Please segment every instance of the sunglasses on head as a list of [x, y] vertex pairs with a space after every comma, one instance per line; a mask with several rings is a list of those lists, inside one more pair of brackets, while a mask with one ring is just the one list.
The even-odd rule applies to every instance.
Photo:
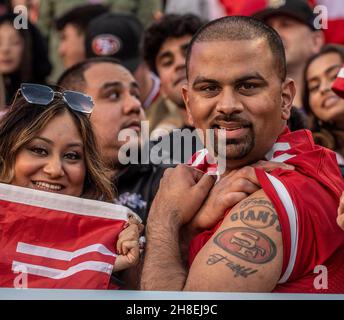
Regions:
[[16, 96], [14, 99], [14, 102], [19, 92], [28, 103], [41, 105], [45, 106], [49, 104], [54, 100], [55, 94], [61, 96], [63, 101], [73, 110], [79, 112], [87, 114], [91, 114], [94, 106], [93, 102], [92, 97], [76, 91], [65, 90], [61, 92], [57, 91], [54, 91], [51, 87], [43, 85], [27, 83], [22, 83], [20, 89], [18, 89]]

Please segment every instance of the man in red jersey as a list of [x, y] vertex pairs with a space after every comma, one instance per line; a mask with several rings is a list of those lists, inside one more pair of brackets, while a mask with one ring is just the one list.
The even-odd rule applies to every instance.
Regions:
[[[147, 244], [141, 284], [143, 290], [228, 291], [261, 292], [344, 292], [344, 234], [336, 223], [337, 209], [341, 192], [344, 186], [333, 152], [315, 145], [309, 132], [305, 130], [290, 132], [286, 126], [295, 92], [294, 80], [286, 78], [285, 55], [281, 40], [275, 31], [255, 19], [244, 17], [226, 17], [211, 22], [199, 30], [191, 41], [187, 59], [188, 84], [183, 87], [183, 95], [190, 118], [195, 126], [205, 133], [207, 129], [214, 129], [216, 157], [226, 156], [226, 171], [215, 185], [212, 177], [190, 167], [182, 166], [166, 171], [150, 211], [146, 232]], [[276, 169], [268, 173], [250, 166], [260, 160], [282, 162], [294, 166], [295, 170]], [[183, 265], [185, 243], [189, 235], [194, 233], [197, 227], [209, 227], [191, 240], [189, 254], [190, 268]], [[318, 265], [328, 268], [328, 281], [317, 282]], [[216, 147], [220, 129], [225, 130], [226, 144], [221, 150]], [[252, 185], [243, 184], [242, 176], [252, 181], [258, 180], [259, 190], [252, 189]], [[227, 209], [224, 217], [218, 218], [224, 205]]]

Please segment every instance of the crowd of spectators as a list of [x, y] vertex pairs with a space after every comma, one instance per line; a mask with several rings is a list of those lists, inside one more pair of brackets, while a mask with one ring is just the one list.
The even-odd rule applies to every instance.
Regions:
[[[203, 1], [134, 0], [80, 1], [25, 0], [0, 2], [0, 182], [36, 189], [120, 204], [133, 210], [147, 227], [147, 249], [139, 264], [138, 240], [143, 230], [141, 223], [134, 220], [119, 238], [118, 251], [122, 258], [114, 269], [114, 282], [125, 288], [151, 290], [263, 291], [288, 292], [313, 292], [311, 275], [316, 264], [324, 264], [344, 282], [344, 268], [339, 266], [344, 260], [344, 198], [340, 199], [344, 185], [344, 101], [341, 90], [332, 91], [335, 81], [344, 77], [344, 43], [334, 34], [343, 32], [338, 24], [329, 24], [330, 32], [317, 27], [314, 7], [318, 1], [295, 0], [265, 1]], [[227, 166], [223, 175], [217, 173], [217, 181], [205, 173], [213, 166], [201, 162], [206, 155], [204, 146], [211, 149], [205, 138], [207, 129], [225, 129]], [[285, 196], [269, 190], [277, 178], [286, 183]], [[119, 137], [124, 130], [130, 130], [136, 137], [129, 142]], [[331, 282], [329, 292], [344, 293], [344, 287]], [[291, 220], [285, 201], [290, 201], [296, 216]], [[225, 243], [226, 238], [242, 247], [240, 251]], [[297, 231], [286, 231], [295, 219]], [[141, 125], [149, 123], [148, 137]], [[222, 153], [213, 145], [212, 156]], [[129, 156], [138, 162], [122, 163]], [[28, 27], [18, 27], [26, 18]], [[242, 147], [240, 137], [248, 132]], [[210, 276], [207, 270], [210, 265], [214, 265]], [[336, 39], [338, 43], [329, 43], [329, 39]], [[228, 267], [232, 272], [225, 278]], [[74, 107], [83, 103], [85, 107]]]

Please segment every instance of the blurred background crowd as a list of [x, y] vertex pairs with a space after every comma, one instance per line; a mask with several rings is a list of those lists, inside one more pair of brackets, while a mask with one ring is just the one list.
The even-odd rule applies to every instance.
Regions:
[[[336, 168], [335, 175], [342, 182], [335, 163], [335, 156], [344, 177], [344, 11], [343, 0], [105, 0], [0, 0], [0, 119], [0, 182], [70, 195], [113, 202], [131, 208], [146, 224], [148, 214], [168, 162], [142, 161], [124, 164], [120, 159], [120, 149], [124, 143], [119, 137], [122, 129], [134, 129], [142, 137], [141, 122], [148, 119], [150, 132], [147, 149], [151, 150], [166, 138], [172, 142], [158, 160], [167, 159], [171, 165], [176, 158], [185, 163], [203, 146], [196, 138], [189, 149], [182, 145], [176, 132], [186, 132], [194, 137], [194, 128], [186, 109], [181, 88], [187, 83], [186, 58], [191, 39], [205, 23], [226, 16], [253, 16], [276, 30], [282, 40], [285, 50], [288, 77], [295, 81], [296, 93], [288, 125], [290, 130], [310, 129], [316, 143], [334, 151], [330, 152], [333, 162], [325, 168]], [[69, 146], [72, 135], [82, 141], [86, 157], [80, 156], [84, 151], [67, 152], [61, 147], [62, 161], [47, 156], [64, 143]], [[38, 133], [47, 135], [49, 147], [43, 148], [41, 142], [32, 147]], [[70, 190], [58, 182], [66, 176], [72, 177], [70, 185], [77, 185], [76, 190]], [[137, 278], [129, 276], [129, 287], [138, 287]], [[15, 170], [26, 179], [22, 182], [13, 178]], [[23, 145], [27, 150], [28, 158], [22, 157]], [[31, 179], [37, 171], [41, 179]], [[50, 108], [38, 110], [35, 104]], [[44, 180], [43, 176], [50, 176], [50, 184]], [[274, 31], [261, 24], [273, 34], [280, 41]], [[81, 108], [76, 102], [87, 102]], [[61, 113], [68, 106], [69, 114]], [[55, 138], [60, 142], [51, 147]], [[340, 210], [344, 208], [344, 194]], [[78, 113], [86, 113], [83, 119]], [[339, 224], [343, 227], [343, 215]], [[223, 64], [224, 70], [231, 67]], [[51, 86], [36, 86], [31, 83]], [[60, 163], [66, 163], [65, 170]]]
[[[176, 128], [192, 128], [187, 118], [180, 88], [186, 80], [185, 69], [185, 55], [189, 41], [203, 23], [227, 15], [243, 15], [256, 17], [271, 26], [281, 35], [286, 51], [288, 75], [296, 81], [297, 92], [291, 119], [289, 123], [290, 130], [308, 128], [312, 130], [316, 142], [336, 151], [339, 165], [344, 165], [344, 103], [331, 89], [331, 85], [340, 70], [344, 60], [344, 7], [341, 0], [274, 0], [120, 0], [0, 0], [0, 83], [1, 113], [6, 112], [6, 106], [10, 105], [14, 95], [22, 82], [31, 82], [43, 84], [56, 84], [63, 73], [84, 60], [95, 57], [113, 57], [118, 59], [133, 75], [139, 86], [141, 107], [149, 121], [153, 137], [159, 135], [162, 129], [169, 132]], [[28, 29], [15, 29], [15, 23], [20, 5], [27, 7]], [[325, 17], [320, 22], [324, 29], [318, 29], [313, 25], [318, 16], [313, 8], [318, 5], [326, 6]], [[25, 12], [19, 12], [21, 19]]]

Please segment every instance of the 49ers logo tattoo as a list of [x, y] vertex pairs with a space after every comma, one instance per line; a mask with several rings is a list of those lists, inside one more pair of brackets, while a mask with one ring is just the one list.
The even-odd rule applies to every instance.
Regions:
[[263, 264], [268, 262], [272, 260], [276, 255], [276, 247], [272, 240], [264, 234], [256, 230], [248, 228], [236, 227], [238, 228], [231, 228], [223, 231], [216, 236], [214, 240], [215, 244], [222, 248], [222, 249], [235, 256], [249, 262], [257, 264]]

